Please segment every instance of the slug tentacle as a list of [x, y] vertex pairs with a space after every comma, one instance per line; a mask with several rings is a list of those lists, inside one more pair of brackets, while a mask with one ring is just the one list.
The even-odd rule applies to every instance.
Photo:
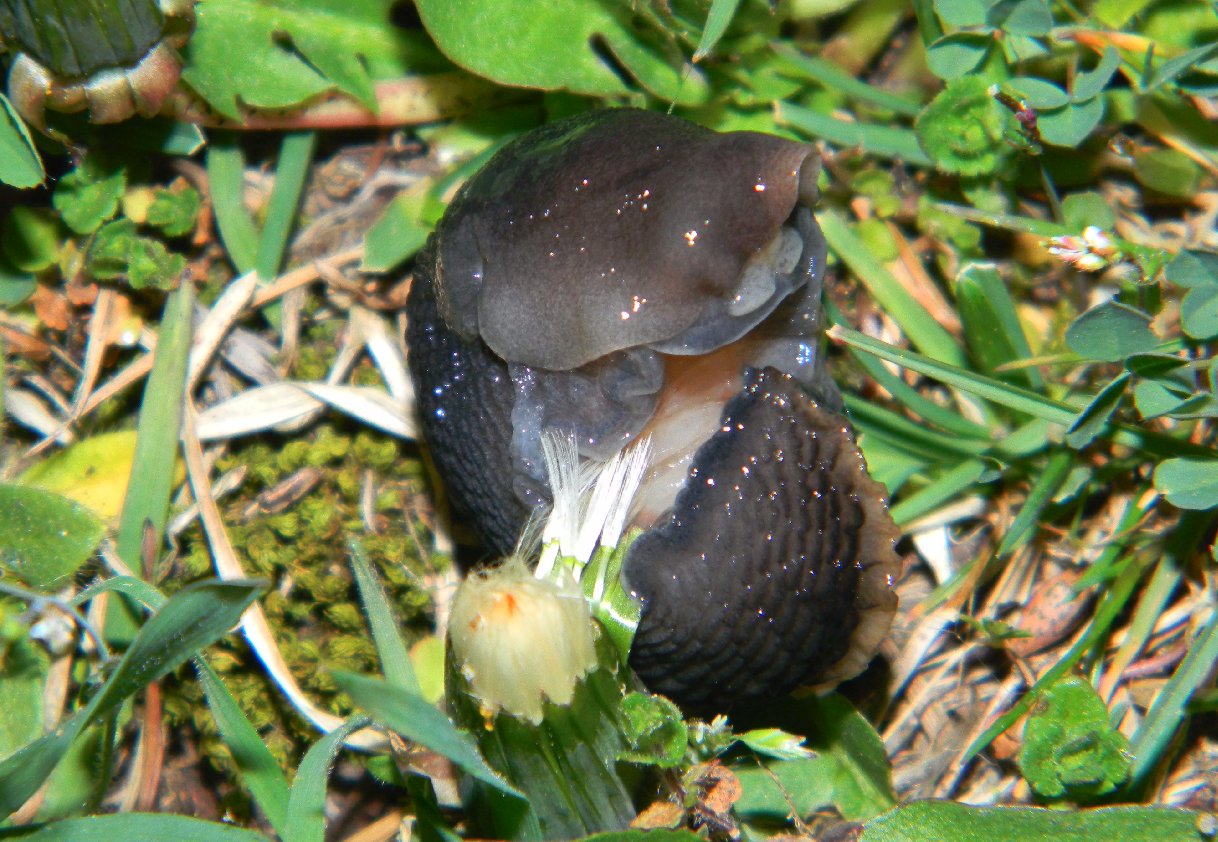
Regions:
[[507, 145], [460, 189], [421, 257], [407, 305], [409, 358], [428, 444], [456, 512], [496, 553], [507, 554], [532, 512], [549, 503], [542, 445], [545, 434], [571, 435], [581, 459], [603, 460], [644, 435], [652, 445], [630, 523], [646, 531], [628, 555], [624, 574], [644, 605], [631, 663], [649, 686], [683, 703], [722, 709], [735, 701], [838, 680], [864, 667], [894, 611], [895, 529], [885, 509], [882, 487], [868, 479], [822, 356], [821, 294], [826, 244], [812, 212], [820, 164], [812, 147], [752, 131], [720, 134], [666, 115], [622, 109], [591, 112], [537, 129]]

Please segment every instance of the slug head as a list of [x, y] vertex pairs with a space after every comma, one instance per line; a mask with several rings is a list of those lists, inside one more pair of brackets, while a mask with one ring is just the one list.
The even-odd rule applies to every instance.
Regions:
[[799, 205], [810, 205], [816, 198], [817, 158], [809, 146], [754, 132], [717, 133], [678, 119], [643, 111], [623, 109], [592, 112], [538, 129], [506, 146], [458, 194], [437, 230], [436, 270], [440, 313], [452, 328], [467, 338], [478, 336], [503, 360], [549, 370], [570, 370], [619, 350], [648, 345], [666, 353], [701, 353], [734, 340], [763, 320], [804, 278], [802, 257], [823, 255], [823, 241], [807, 242], [787, 224]]

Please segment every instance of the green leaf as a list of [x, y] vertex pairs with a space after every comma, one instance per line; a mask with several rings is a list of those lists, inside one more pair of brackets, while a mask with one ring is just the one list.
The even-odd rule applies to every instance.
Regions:
[[0, 567], [35, 589], [46, 591], [53, 590], [74, 574], [89, 558], [98, 546], [105, 532], [103, 524], [86, 508], [58, 494], [31, 487], [0, 483]]
[[1093, 99], [1074, 103], [1058, 108], [1045, 110], [1038, 115], [1038, 125], [1042, 138], [1049, 144], [1064, 147], [1077, 147], [1090, 135], [1104, 115], [1104, 100], [1098, 97]]
[[208, 706], [224, 743], [229, 749], [246, 788], [279, 836], [287, 839], [289, 788], [285, 775], [264, 742], [219, 677], [202, 656], [195, 661], [201, 684], [206, 696]]
[[1170, 414], [1186, 402], [1192, 396], [1186, 391], [1182, 391], [1179, 386], [1173, 386], [1158, 380], [1140, 380], [1134, 388], [1134, 403], [1141, 416], [1146, 420]]
[[6, 96], [0, 93], [0, 182], [22, 189], [36, 187], [46, 179], [42, 163], [26, 126]]
[[1065, 811], [1026, 807], [975, 807], [947, 801], [922, 801], [899, 808], [869, 823], [864, 830], [860, 842], [925, 842], [930, 839], [957, 842], [1093, 842], [1104, 839], [1125, 842], [1201, 842], [1206, 837], [1198, 830], [1199, 815], [1188, 811], [1161, 807], [1114, 807], [1095, 810]]
[[1191, 289], [1180, 303], [1181, 325], [1185, 333], [1194, 339], [1205, 340], [1218, 336], [1218, 285]]
[[1043, 0], [999, 0], [991, 5], [987, 13], [987, 23], [995, 28], [1012, 35], [1041, 36], [1048, 34], [1053, 26], [1053, 16], [1048, 4]]
[[981, 33], [957, 32], [939, 38], [927, 48], [927, 64], [931, 71], [941, 79], [950, 80], [963, 76], [973, 71], [983, 63], [994, 43], [992, 38]]
[[736, 13], [742, 0], [712, 0], [707, 19], [700, 38], [698, 46], [692, 58], [696, 62], [707, 56], [722, 37]]
[[[1014, 301], [993, 264], [970, 263], [961, 270], [956, 281], [955, 296], [966, 339], [983, 370], [992, 374], [1001, 366], [1014, 361], [1031, 357], [1032, 353], [1016, 311]], [[1033, 368], [997, 373], [999, 378], [1037, 389], [1043, 386], [1040, 376]]]
[[1141, 311], [1114, 300], [1109, 300], [1081, 314], [1067, 329], [1065, 340], [1068, 347], [1079, 355], [1092, 360], [1119, 361], [1133, 354], [1149, 351], [1158, 345], [1159, 341], [1150, 328], [1150, 317]]
[[1169, 196], [1184, 198], [1192, 198], [1199, 189], [1202, 175], [1200, 168], [1185, 154], [1175, 149], [1165, 148], [1136, 153], [1134, 157], [1134, 175], [1146, 187]]
[[4, 689], [4, 703], [0, 707], [0, 759], [6, 758], [18, 749], [39, 737], [43, 731], [43, 689], [46, 682], [50, 661], [44, 649], [29, 638], [25, 631], [13, 620], [0, 620], [0, 664], [0, 684]]
[[11, 309], [21, 304], [29, 298], [37, 288], [37, 283], [32, 274], [18, 270], [9, 264], [2, 253], [0, 253], [0, 308]]
[[1198, 459], [1179, 457], [1166, 460], [1158, 465], [1154, 474], [1154, 485], [1171, 504], [1183, 509], [1211, 509], [1218, 506], [1218, 459]]
[[1109, 45], [1106, 49], [1096, 67], [1091, 70], [1078, 73], [1074, 79], [1072, 89], [1072, 97], [1076, 103], [1097, 97], [1108, 84], [1121, 62], [1120, 55], [1114, 46]]
[[1146, 90], [1151, 91], [1174, 80], [1180, 75], [1190, 69], [1218, 55], [1218, 42], [1197, 47], [1163, 63], [1150, 78], [1146, 85]]
[[785, 761], [812, 758], [815, 753], [804, 745], [804, 738], [776, 728], [752, 729], [738, 736], [739, 742], [758, 754], [767, 757]]
[[21, 828], [6, 828], [3, 838], [31, 842], [136, 842], [140, 840], [159, 840], [163, 842], [268, 842], [267, 837], [259, 833], [226, 823], [212, 822], [180, 815], [160, 814], [122, 813], [67, 819], [52, 823]]
[[633, 830], [598, 833], [583, 837], [582, 842], [703, 842], [703, 837], [692, 831], [686, 830], [650, 829], [648, 830]]
[[1066, 677], [1044, 692], [1033, 708], [1025, 725], [1019, 763], [1022, 774], [1038, 795], [1048, 798], [1090, 799], [1111, 792], [1130, 775], [1129, 741], [1111, 725], [1109, 712], [1093, 686], [1080, 677]]
[[284, 838], [293, 842], [324, 842], [326, 823], [325, 819], [326, 795], [329, 771], [345, 739], [353, 733], [369, 723], [366, 717], [358, 716], [350, 719], [327, 734], [310, 747], [301, 763], [292, 786], [287, 811], [287, 827]]
[[348, 544], [352, 567], [362, 603], [367, 616], [384, 675], [388, 682], [414, 695], [419, 695], [421, 691], [407, 650], [401, 636], [388, 599], [368, 560], [362, 545], [353, 538]]
[[[806, 746], [816, 754], [812, 758], [768, 763], [764, 769], [753, 763], [732, 767], [743, 787], [743, 793], [736, 805], [737, 813], [747, 820], [771, 819], [783, 822], [793, 809], [800, 815], [806, 815], [831, 804], [849, 821], [866, 820], [895, 805], [887, 758], [882, 742], [870, 724], [842, 696], [830, 695], [787, 704], [781, 726], [788, 731], [815, 729], [806, 739]], [[796, 711], [802, 726], [791, 720], [791, 713]]]
[[112, 280], [122, 276], [127, 270], [131, 252], [138, 237], [137, 228], [133, 221], [125, 217], [109, 222], [100, 228], [90, 244], [86, 257], [86, 264], [89, 274], [97, 280]]
[[1093, 226], [1109, 231], [1114, 230], [1115, 218], [1111, 203], [1097, 192], [1081, 192], [1068, 195], [1062, 200], [1062, 216], [1067, 226], [1079, 233], [1089, 226]]
[[273, 188], [267, 207], [266, 219], [259, 239], [255, 267], [262, 282], [269, 282], [277, 276], [287, 247], [289, 236], [296, 221], [297, 211], [316, 141], [316, 133], [309, 131], [284, 134], [282, 139]]
[[630, 762], [669, 768], [679, 765], [684, 758], [688, 740], [688, 730], [680, 711], [673, 703], [663, 696], [635, 692], [627, 695], [620, 703], [624, 721], [622, 731], [632, 748], [618, 756]]
[[841, 146], [860, 148], [873, 156], [899, 159], [918, 166], [930, 165], [930, 160], [921, 149], [913, 132], [907, 128], [844, 120], [787, 102], [776, 103], [775, 121], [780, 125], [789, 125], [807, 134]]
[[220, 237], [234, 266], [241, 275], [254, 270], [258, 251], [258, 232], [244, 204], [244, 157], [238, 141], [230, 135], [223, 135], [209, 142], [207, 154], [207, 172], [213, 211]]
[[1036, 77], [1015, 77], [1009, 81], [1008, 85], [1026, 101], [1027, 105], [1035, 109], [1049, 109], [1061, 107], [1069, 103], [1070, 97], [1063, 89], [1051, 82]]
[[379, 0], [355, 0], [301, 4], [286, 0], [228, 0], [223, 3], [204, 4], [198, 7], [196, 29], [184, 52], [183, 80], [224, 116], [236, 120], [240, 118], [240, 104], [264, 108], [282, 108], [294, 105], [336, 87], [375, 111], [375, 93], [368, 66], [371, 59], [392, 60], [403, 49], [398, 30], [388, 24], [390, 3]]
[[1003, 139], [1007, 115], [989, 94], [987, 82], [977, 76], [964, 76], [950, 82], [923, 111], [916, 120], [915, 127], [921, 146], [941, 171], [967, 176], [986, 175], [994, 172], [1007, 148]]
[[423, 213], [429, 199], [428, 191], [420, 188], [412, 188], [404, 191], [394, 198], [386, 207], [380, 218], [365, 233], [364, 269], [373, 272], [389, 271], [415, 254], [426, 242], [432, 227], [423, 219]]
[[171, 289], [177, 284], [186, 265], [185, 259], [182, 255], [169, 251], [160, 241], [145, 237], [136, 237], [131, 241], [126, 274], [129, 285], [134, 289], [144, 289], [149, 288], [165, 290]]
[[56, 217], [48, 210], [18, 205], [10, 210], [0, 229], [0, 245], [9, 263], [18, 270], [34, 273], [39, 272], [55, 264], [59, 257], [61, 238], [60, 230]]
[[126, 170], [92, 155], [85, 158], [81, 164], [60, 179], [52, 195], [52, 203], [68, 227], [78, 234], [92, 233], [117, 212], [120, 199], [126, 186]]
[[1081, 449], [1087, 446], [1104, 431], [1112, 415], [1118, 407], [1124, 396], [1130, 376], [1127, 372], [1121, 374], [1109, 383], [1081, 410], [1072, 424], [1068, 427], [1065, 437], [1067, 444], [1072, 448]]
[[934, 0], [933, 5], [935, 11], [945, 26], [962, 27], [977, 27], [986, 25], [987, 12], [993, 0]]
[[147, 211], [147, 221], [149, 225], [159, 228], [169, 237], [178, 237], [186, 235], [192, 231], [201, 206], [200, 195], [192, 186], [181, 190], [158, 189]]
[[358, 706], [370, 714], [375, 720], [406, 738], [446, 757], [465, 772], [505, 794], [518, 798], [522, 796], [486, 765], [470, 737], [458, 729], [443, 713], [419, 696], [377, 679], [335, 670], [333, 676], [338, 686], [349, 694]]
[[58, 728], [0, 762], [0, 815], [7, 815], [24, 803], [42, 784], [86, 725], [113, 712], [127, 698], [174, 669], [199, 650], [227, 634], [266, 584], [260, 581], [212, 581], [188, 585], [172, 597], [142, 627], [112, 673], [86, 707]]
[[1212, 286], [1218, 286], [1218, 253], [1208, 251], [1185, 249], [1178, 253], [1164, 268], [1164, 276], [1166, 280], [1178, 286], [1189, 288]]
[[681, 105], [695, 105], [707, 100], [708, 87], [700, 71], [672, 61], [658, 43], [658, 35], [648, 39], [633, 25], [629, 8], [615, 4], [589, 3], [582, 0], [550, 0], [542, 4], [527, 0], [499, 0], [492, 4], [479, 0], [419, 0], [416, 5], [426, 30], [449, 59], [468, 70], [502, 84], [599, 96], [617, 96], [634, 91], [613, 65], [618, 64], [644, 88], [661, 99]]

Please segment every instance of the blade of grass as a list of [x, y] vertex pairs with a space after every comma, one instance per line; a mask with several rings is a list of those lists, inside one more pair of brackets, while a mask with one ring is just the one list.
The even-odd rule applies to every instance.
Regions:
[[244, 206], [243, 198], [244, 176], [244, 156], [235, 138], [230, 133], [217, 133], [209, 141], [207, 160], [208, 183], [213, 211], [221, 240], [239, 274], [245, 274], [255, 269], [259, 250], [257, 229]]
[[1049, 238], [1071, 233], [1071, 229], [1064, 225], [1055, 222], [1014, 215], [988, 212], [971, 207], [942, 202], [930, 202], [931, 206], [945, 213], [989, 226], [1015, 232], [1029, 233], [1038, 236]]
[[[955, 294], [959, 314], [965, 329], [965, 335], [976, 356], [985, 364], [988, 373], [993, 373], [1004, 365], [1030, 358], [1032, 353], [1010, 293], [993, 264], [971, 263], [957, 275]], [[1015, 370], [1003, 379], [1017, 381], [1037, 392], [1043, 391], [1044, 384], [1035, 366]]]
[[692, 59], [695, 64], [710, 53], [726, 31], [740, 4], [741, 0], [712, 0], [706, 23], [703, 29], [700, 40]]
[[[161, 547], [175, 475], [174, 469], [180, 432], [187, 362], [192, 336], [194, 293], [193, 285], [186, 281], [168, 296], [163, 310], [153, 365], [146, 384], [139, 415], [136, 444], [131, 473], [115, 542], [116, 552], [133, 572], [143, 570], [141, 555], [146, 527], [150, 530]], [[111, 600], [105, 623], [106, 636], [114, 643], [129, 642], [137, 627], [138, 613], [126, 599]]]
[[195, 658], [195, 665], [212, 715], [224, 743], [229, 749], [246, 788], [279, 836], [288, 840], [287, 810], [289, 799], [289, 787], [286, 777], [254, 727], [242, 711], [223, 682], [202, 656]]
[[[1131, 563], [1126, 566], [1108, 588], [1086, 631], [1057, 663], [1044, 672], [1012, 708], [997, 719], [969, 746], [962, 760], [968, 762], [1026, 713], [1046, 689], [1073, 669], [1083, 656], [1102, 641], [1105, 634], [1125, 608], [1144, 570], [1141, 564]], [[1113, 542], [1105, 548], [1104, 554], [1119, 555], [1126, 550], [1125, 544]], [[1145, 513], [1145, 509], [1131, 505], [1125, 514], [1135, 522]], [[1153, 499], [1146, 506], [1154, 506]]]
[[1065, 480], [1074, 462], [1075, 454], [1068, 450], [1056, 450], [1050, 455], [1047, 463], [1041, 472], [1035, 477], [1026, 499], [1004, 536], [996, 552], [996, 557], [1000, 559], [1009, 555], [1025, 543], [1032, 534], [1044, 510], [1052, 501], [1053, 496]]
[[858, 428], [864, 432], [884, 438], [907, 452], [915, 453], [933, 462], [940, 463], [953, 457], [973, 457], [987, 450], [990, 444], [976, 439], [950, 436], [928, 428], [878, 405], [853, 395], [843, 395], [843, 401], [849, 416]]
[[774, 51], [786, 61], [803, 76], [818, 82], [827, 89], [839, 92], [854, 100], [883, 108], [904, 116], [915, 117], [920, 113], [922, 106], [917, 102], [866, 83], [847, 73], [839, 66], [821, 57], [804, 55], [790, 41], [782, 41], [774, 45]]
[[953, 366], [966, 366], [966, 356], [954, 338], [915, 300], [886, 268], [872, 256], [868, 248], [851, 229], [842, 215], [833, 210], [824, 210], [816, 215], [829, 247], [837, 256], [861, 281], [880, 307], [898, 323], [913, 346], [934, 359]]
[[813, 137], [820, 138], [838, 146], [858, 148], [873, 156], [885, 159], [898, 159], [916, 166], [929, 167], [932, 163], [918, 143], [916, 135], [909, 129], [844, 120], [787, 102], [780, 102], [775, 104], [775, 119], [778, 124], [794, 127]]
[[387, 681], [415, 695], [421, 695], [421, 690], [405, 645], [400, 634], [387, 597], [368, 560], [362, 545], [357, 539], [351, 539], [348, 544], [353, 571], [381, 664], [382, 671]]
[[[851, 348], [856, 348], [995, 403], [1068, 429], [1080, 410], [1067, 404], [1009, 384], [899, 348], [838, 325], [826, 332], [830, 338]], [[1188, 455], [1213, 458], [1215, 454], [1211, 449], [1185, 440], [1124, 424], [1111, 424], [1106, 434], [1113, 442], [1161, 456]]]
[[945, 503], [962, 493], [977, 486], [982, 481], [990, 466], [980, 460], [967, 460], [944, 472], [923, 489], [904, 498], [890, 509], [893, 519], [899, 526], [917, 519], [938, 508]]
[[268, 203], [266, 220], [258, 242], [255, 264], [259, 277], [264, 283], [273, 280], [279, 271], [293, 225], [315, 146], [316, 134], [310, 131], [285, 134], [281, 145], [272, 193]]
[[286, 828], [282, 838], [288, 842], [325, 842], [325, 803], [329, 772], [339, 751], [347, 737], [369, 724], [369, 720], [362, 715], [350, 718], [311, 746], [301, 762], [292, 785], [287, 808]]

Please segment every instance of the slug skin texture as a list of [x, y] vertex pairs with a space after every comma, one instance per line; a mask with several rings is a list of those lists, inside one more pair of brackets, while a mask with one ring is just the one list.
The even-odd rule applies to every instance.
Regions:
[[408, 303], [407, 338], [424, 434], [458, 521], [469, 525], [493, 553], [508, 555], [531, 513], [550, 503], [540, 441], [546, 430], [572, 436], [583, 459], [603, 460], [645, 435], [654, 453], [631, 522], [644, 531], [626, 558], [623, 582], [643, 606], [629, 663], [650, 688], [698, 710], [725, 710], [737, 701], [779, 695], [804, 686], [829, 686], [862, 670], [885, 635], [895, 608], [896, 535], [881, 486], [869, 478], [821, 355], [821, 301], [825, 244], [811, 209], [819, 166], [813, 148], [752, 131], [719, 134], [670, 116], [625, 109], [590, 112], [542, 127], [508, 144], [459, 191], [418, 262]]

